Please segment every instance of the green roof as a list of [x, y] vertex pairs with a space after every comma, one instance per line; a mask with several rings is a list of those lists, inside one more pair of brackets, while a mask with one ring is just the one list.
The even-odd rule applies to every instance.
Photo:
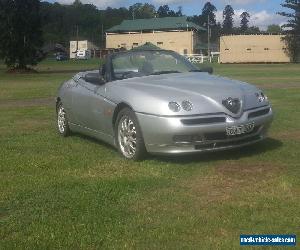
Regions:
[[146, 43], [140, 46], [133, 48], [132, 50], [136, 51], [143, 50], [160, 50], [162, 49], [158, 47], [150, 42], [146, 42]]
[[199, 31], [205, 31], [206, 29], [192, 22], [188, 21], [186, 16], [183, 16], [179, 17], [167, 17], [161, 18], [141, 19], [129, 20], [125, 20], [119, 25], [117, 25], [107, 30], [107, 32], [130, 32], [139, 31], [162, 30], [179, 29], [183, 30], [189, 28], [189, 29], [193, 29]]

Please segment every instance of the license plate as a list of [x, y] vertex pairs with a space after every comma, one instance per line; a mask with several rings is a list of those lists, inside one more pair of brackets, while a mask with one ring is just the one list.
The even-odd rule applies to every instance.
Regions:
[[255, 125], [254, 123], [250, 123], [248, 124], [237, 126], [227, 127], [226, 130], [227, 135], [230, 136], [246, 134], [252, 132], [254, 129]]

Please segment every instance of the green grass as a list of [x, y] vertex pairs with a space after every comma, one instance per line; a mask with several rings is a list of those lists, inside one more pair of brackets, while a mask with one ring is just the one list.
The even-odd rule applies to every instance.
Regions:
[[239, 249], [239, 235], [243, 233], [272, 233], [277, 234], [300, 233], [300, 135], [299, 131], [300, 117], [300, 65], [214, 65], [217, 74], [251, 82], [263, 88], [272, 102], [276, 114], [269, 139], [256, 145], [233, 151], [176, 158], [151, 156], [143, 162], [132, 162], [123, 160], [113, 147], [78, 134], [64, 139], [58, 136], [55, 126], [55, 116], [53, 98], [59, 85], [77, 71], [87, 69], [98, 68], [98, 61], [83, 61], [57, 62], [49, 60], [40, 64], [36, 69], [41, 73], [13, 75], [5, 73], [4, 67], [0, 66], [0, 243], [0, 249], [174, 249]]

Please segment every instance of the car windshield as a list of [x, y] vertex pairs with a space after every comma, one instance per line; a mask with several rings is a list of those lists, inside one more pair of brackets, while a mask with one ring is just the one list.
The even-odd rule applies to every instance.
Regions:
[[169, 74], [174, 73], [181, 73], [197, 71], [197, 68], [186, 59], [182, 56], [174, 52], [168, 51], [136, 51], [132, 52], [117, 54], [112, 58], [112, 68], [113, 78], [116, 80], [153, 75]]

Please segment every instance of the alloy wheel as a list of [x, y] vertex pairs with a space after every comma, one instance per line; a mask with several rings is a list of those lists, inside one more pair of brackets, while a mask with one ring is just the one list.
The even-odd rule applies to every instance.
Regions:
[[118, 140], [121, 151], [123, 155], [127, 158], [133, 158], [136, 152], [137, 146], [137, 134], [136, 127], [134, 123], [131, 118], [127, 116], [123, 116], [120, 121], [118, 127]]

